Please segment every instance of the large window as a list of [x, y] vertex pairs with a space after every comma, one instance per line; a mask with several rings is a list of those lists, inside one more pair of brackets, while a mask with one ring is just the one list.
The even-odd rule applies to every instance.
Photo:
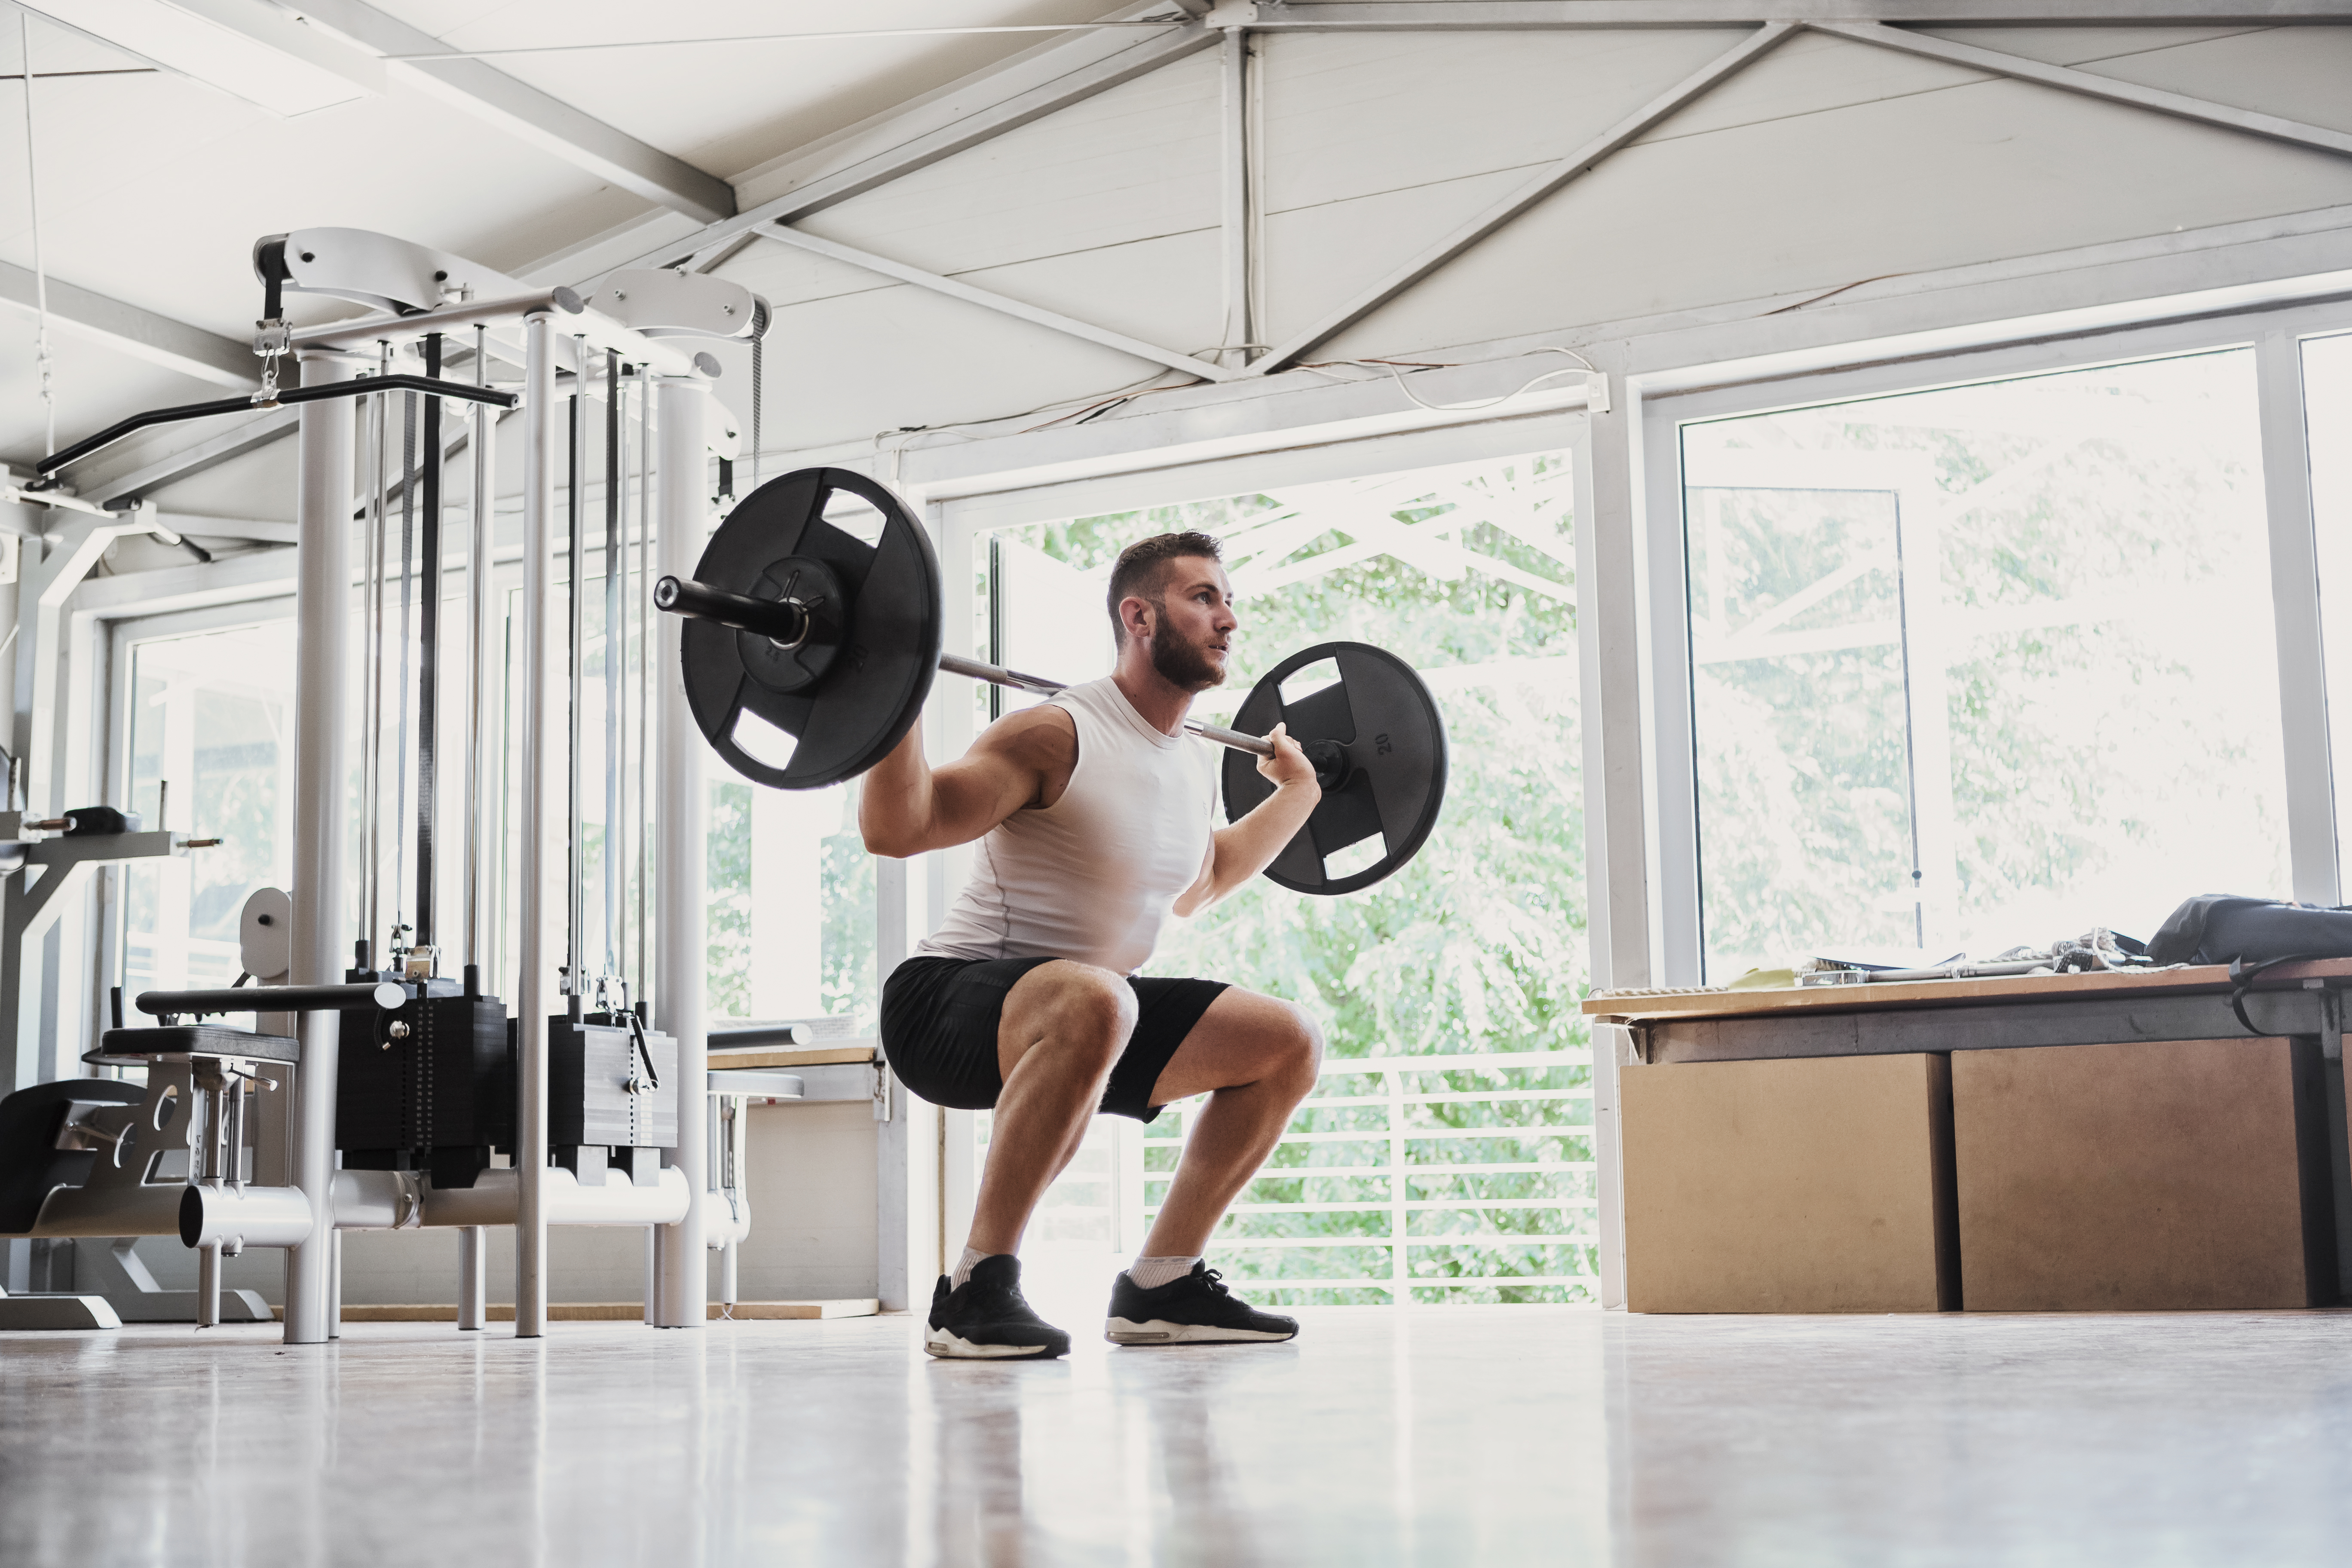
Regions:
[[121, 979], [129, 994], [153, 987], [226, 985], [239, 974], [239, 913], [247, 895], [262, 885], [287, 886], [290, 869], [293, 785], [294, 624], [282, 620], [133, 642], [130, 645], [128, 805], [148, 826], [223, 839], [218, 847], [125, 864], [120, 937]]
[[2185, 895], [2217, 890], [2289, 896], [2285, 788], [2253, 353], [2242, 348], [1686, 425], [1683, 442], [1702, 925], [1709, 981], [1832, 945], [1988, 952], [2105, 926], [2145, 937]]
[[[1596, 1287], [1588, 1033], [1576, 1009], [1587, 989], [1572, 490], [1568, 458], [1550, 455], [1339, 482], [1278, 487], [1225, 499], [1005, 531], [990, 542], [998, 660], [1070, 680], [1106, 674], [1112, 655], [1103, 586], [1118, 549], [1153, 532], [1199, 528], [1223, 538], [1244, 621], [1234, 679], [1195, 707], [1202, 717], [1228, 718], [1260, 675], [1294, 649], [1336, 637], [1379, 643], [1414, 663], [1438, 695], [1450, 731], [1453, 768], [1444, 818], [1413, 863], [1370, 890], [1339, 900], [1298, 896], [1262, 879], [1198, 921], [1176, 922], [1150, 965], [1152, 973], [1210, 975], [1307, 1004], [1324, 1020], [1330, 1046], [1323, 1082], [1212, 1243], [1218, 1265], [1274, 1301], [1349, 1302], [1590, 1300]], [[1103, 1250], [1133, 1244], [1163, 1193], [1197, 1102], [1174, 1105], [1147, 1129], [1103, 1118], [1032, 1226], [1031, 1247]]]

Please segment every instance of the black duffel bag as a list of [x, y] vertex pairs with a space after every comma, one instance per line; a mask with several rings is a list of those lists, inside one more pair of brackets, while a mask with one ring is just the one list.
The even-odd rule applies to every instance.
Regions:
[[2187, 900], [2168, 916], [2148, 944], [2148, 956], [2158, 963], [2228, 964], [2231, 977], [2231, 1008], [2251, 1034], [2259, 1034], [2246, 1016], [2243, 1002], [2256, 977], [2269, 968], [2291, 962], [2352, 957], [2352, 907], [2331, 908], [2230, 895], [2200, 895]]

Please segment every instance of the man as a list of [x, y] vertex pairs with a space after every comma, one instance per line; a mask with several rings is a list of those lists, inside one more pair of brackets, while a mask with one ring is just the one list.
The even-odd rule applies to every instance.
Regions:
[[1202, 1257], [1213, 1228], [1267, 1157], [1318, 1077], [1322, 1039], [1315, 1022], [1296, 1005], [1209, 980], [1139, 977], [1169, 915], [1195, 915], [1256, 876], [1299, 830], [1320, 797], [1311, 763], [1277, 726], [1274, 756], [1258, 764], [1276, 792], [1238, 823], [1213, 826], [1217, 750], [1181, 729], [1194, 695], [1223, 681], [1237, 619], [1216, 540], [1189, 531], [1142, 540], [1118, 557], [1107, 597], [1118, 638], [1115, 672], [992, 724], [961, 760], [934, 770], [926, 763], [919, 727], [864, 778], [859, 825], [871, 852], [896, 858], [979, 840], [971, 877], [939, 931], [892, 973], [884, 989], [881, 1037], [892, 1068], [911, 1091], [938, 1105], [996, 1112], [968, 1243], [953, 1273], [937, 1283], [925, 1349], [947, 1358], [1052, 1358], [1067, 1351], [1068, 1334], [1041, 1321], [1020, 1294], [1017, 1247], [1045, 1188], [1071, 1161], [1096, 1110], [1150, 1121], [1171, 1100], [1208, 1094], [1140, 1256], [1114, 1283], [1106, 1337], [1120, 1344], [1280, 1342], [1297, 1333], [1295, 1319], [1255, 1310], [1228, 1291]]

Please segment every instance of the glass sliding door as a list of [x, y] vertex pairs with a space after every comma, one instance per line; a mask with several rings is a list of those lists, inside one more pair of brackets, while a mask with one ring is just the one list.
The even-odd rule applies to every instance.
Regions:
[[[1346, 1303], [1579, 1300], [1596, 1299], [1589, 1035], [1577, 1008], [1587, 988], [1574, 519], [1569, 458], [1549, 454], [1336, 481], [1284, 485], [1205, 501], [1007, 530], [992, 538], [997, 661], [1070, 681], [1107, 674], [1113, 656], [1105, 586], [1118, 551], [1146, 535], [1194, 528], [1222, 538], [1243, 621], [1233, 677], [1194, 706], [1198, 716], [1226, 722], [1261, 674], [1300, 647], [1335, 637], [1375, 643], [1412, 661], [1435, 691], [1450, 731], [1452, 774], [1444, 816], [1415, 861], [1370, 890], [1336, 900], [1298, 896], [1261, 879], [1197, 920], [1174, 921], [1149, 972], [1211, 976], [1303, 1003], [1325, 1022], [1329, 1048], [1322, 1083], [1211, 1245], [1216, 1264], [1270, 1301]], [[1106, 1254], [1121, 1234], [1139, 1238], [1176, 1163], [1195, 1103], [1177, 1103], [1144, 1129], [1105, 1117], [1039, 1213], [1032, 1243]], [[1033, 700], [1003, 691], [1005, 711]]]

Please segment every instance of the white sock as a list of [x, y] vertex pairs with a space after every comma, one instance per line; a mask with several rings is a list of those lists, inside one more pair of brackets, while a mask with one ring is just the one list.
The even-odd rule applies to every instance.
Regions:
[[1146, 1289], [1155, 1289], [1190, 1274], [1194, 1267], [1204, 1260], [1200, 1257], [1149, 1257], [1138, 1256], [1129, 1271], [1130, 1277], [1139, 1288]]
[[969, 1281], [972, 1271], [977, 1263], [992, 1255], [985, 1253], [968, 1245], [963, 1250], [961, 1256], [951, 1275], [951, 1289], [960, 1288]]

